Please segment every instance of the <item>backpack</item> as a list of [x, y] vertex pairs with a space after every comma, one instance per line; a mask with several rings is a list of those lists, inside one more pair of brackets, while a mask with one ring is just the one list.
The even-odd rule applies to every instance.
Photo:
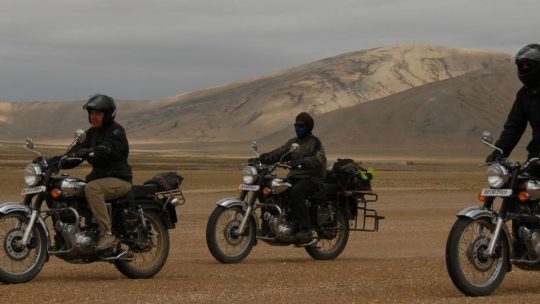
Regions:
[[183, 177], [179, 175], [175, 172], [160, 172], [150, 179], [144, 182], [144, 185], [151, 184], [157, 185], [158, 189], [158, 192], [167, 191], [173, 190], [179, 188], [183, 180]]
[[344, 191], [371, 191], [371, 181], [374, 175], [375, 171], [373, 168], [365, 169], [361, 166], [351, 159], [337, 159], [332, 168], [329, 175], [330, 182], [336, 184]]

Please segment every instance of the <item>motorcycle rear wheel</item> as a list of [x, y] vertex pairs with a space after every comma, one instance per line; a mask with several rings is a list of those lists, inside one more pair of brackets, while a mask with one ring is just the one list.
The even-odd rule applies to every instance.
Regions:
[[348, 241], [349, 235], [349, 230], [348, 219], [345, 213], [340, 209], [336, 214], [336, 227], [337, 231], [335, 236], [330, 239], [326, 239], [322, 238], [317, 242], [316, 246], [310, 247], [305, 247], [305, 249], [309, 255], [313, 258], [317, 260], [332, 260], [337, 258], [342, 252], [345, 248]]
[[125, 261], [119, 260], [114, 262], [117, 269], [124, 275], [129, 278], [135, 279], [152, 277], [160, 271], [164, 265], [167, 259], [169, 251], [170, 243], [168, 231], [161, 220], [158, 214], [152, 211], [144, 211], [144, 218], [147, 224], [151, 224], [153, 234], [151, 237], [152, 247], [148, 250], [132, 250], [134, 253], [134, 257], [132, 261]]
[[37, 276], [43, 267], [47, 257], [47, 242], [46, 235], [41, 225], [36, 222], [31, 232], [29, 240], [29, 245], [24, 247], [19, 247], [16, 241], [21, 240], [29, 219], [23, 213], [10, 213], [0, 216], [0, 281], [9, 284], [25, 283], [31, 280]]
[[483, 251], [487, 250], [488, 245], [494, 231], [494, 225], [487, 219], [480, 219], [474, 220], [467, 218], [459, 218], [453, 226], [449, 234], [446, 247], [446, 262], [447, 270], [452, 281], [459, 290], [466, 295], [471, 296], [486, 296], [494, 292], [502, 282], [509, 267], [509, 256], [508, 241], [505, 233], [501, 233], [496, 248], [497, 257], [487, 257], [483, 255]]
[[251, 251], [255, 243], [256, 227], [254, 219], [250, 216], [245, 228], [245, 235], [236, 235], [234, 233], [239, 227], [245, 212], [241, 207], [235, 206], [228, 208], [218, 206], [213, 211], [208, 221], [206, 232], [206, 239], [209, 250], [214, 258], [220, 262], [225, 264], [232, 263], [238, 263], [245, 259]]

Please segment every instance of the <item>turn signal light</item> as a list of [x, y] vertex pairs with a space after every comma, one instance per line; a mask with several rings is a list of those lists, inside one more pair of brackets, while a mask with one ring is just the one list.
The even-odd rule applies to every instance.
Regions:
[[59, 198], [61, 194], [61, 190], [56, 188], [51, 190], [51, 196], [53, 199], [57, 199]]
[[525, 202], [529, 200], [529, 194], [523, 191], [518, 194], [518, 200], [521, 202]]
[[271, 193], [272, 192], [270, 188], [266, 187], [264, 188], [263, 189], [263, 195], [265, 196], [269, 196]]
[[481, 202], [485, 202], [486, 198], [486, 196], [485, 196], [480, 193], [478, 193], [478, 200]]

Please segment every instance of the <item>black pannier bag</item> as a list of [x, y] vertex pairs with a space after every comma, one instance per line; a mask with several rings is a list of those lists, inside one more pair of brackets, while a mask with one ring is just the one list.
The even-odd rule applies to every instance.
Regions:
[[144, 185], [157, 185], [158, 192], [174, 190], [179, 188], [183, 180], [183, 177], [179, 175], [175, 172], [160, 172], [150, 179], [144, 182]]
[[371, 191], [371, 180], [373, 177], [373, 173], [372, 169], [368, 170], [365, 169], [361, 166], [351, 159], [337, 159], [328, 175], [327, 182], [337, 184], [342, 191]]

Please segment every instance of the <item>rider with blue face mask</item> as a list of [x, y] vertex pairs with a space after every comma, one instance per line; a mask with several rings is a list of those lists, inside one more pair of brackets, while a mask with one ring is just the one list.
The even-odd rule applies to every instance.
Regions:
[[306, 112], [302, 112], [296, 116], [294, 127], [297, 136], [289, 140], [282, 146], [270, 152], [260, 155], [260, 161], [267, 164], [276, 163], [285, 154], [289, 152], [293, 143], [297, 143], [299, 147], [285, 157], [285, 159], [291, 167], [288, 174], [287, 178], [293, 185], [290, 191], [290, 195], [292, 203], [292, 211], [296, 218], [296, 222], [298, 226], [298, 232], [294, 235], [294, 239], [298, 244], [312, 241], [312, 236], [309, 212], [306, 202], [307, 197], [315, 193], [323, 182], [326, 174], [326, 158], [323, 146], [320, 140], [312, 134], [314, 123], [312, 116]]

